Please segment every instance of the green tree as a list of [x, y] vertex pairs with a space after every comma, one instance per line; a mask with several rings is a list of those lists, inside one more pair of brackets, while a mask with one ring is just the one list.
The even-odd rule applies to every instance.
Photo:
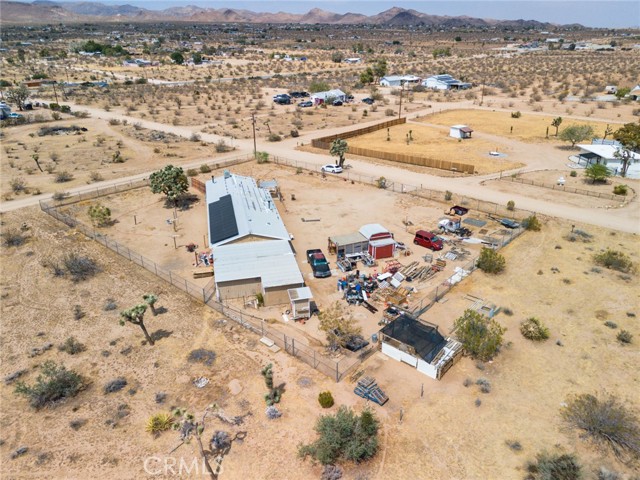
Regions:
[[572, 147], [575, 147], [576, 143], [587, 140], [593, 137], [594, 133], [593, 127], [589, 125], [571, 125], [563, 130], [560, 134], [559, 137], [561, 140], [570, 142]]
[[194, 52], [192, 56], [193, 63], [197, 65], [202, 64], [202, 57], [201, 53], [197, 52]]
[[170, 57], [176, 64], [181, 65], [184, 63], [184, 57], [182, 53], [178, 51], [174, 51], [176, 52], [171, 53]]
[[144, 324], [144, 316], [146, 312], [147, 306], [146, 304], [139, 304], [129, 309], [122, 311], [120, 314], [120, 325], [124, 326], [126, 322], [139, 326], [143, 332], [146, 339], [150, 345], [154, 345], [154, 340], [149, 334]]
[[387, 60], [382, 58], [377, 60], [373, 67], [373, 73], [377, 80], [378, 79], [385, 76], [387, 73], [388, 69]]
[[622, 164], [621, 175], [625, 177], [632, 158], [632, 152], [640, 152], [640, 124], [636, 123], [627, 123], [613, 133], [614, 139], [620, 142], [623, 148], [618, 150], [613, 154], [620, 159]]
[[360, 83], [364, 84], [368, 84], [373, 83], [374, 79], [374, 75], [373, 70], [371, 67], [367, 67], [365, 71], [360, 74]]
[[150, 308], [154, 317], [157, 315], [157, 311], [155, 307], [155, 305], [157, 302], [158, 298], [155, 294], [151, 293], [147, 294], [143, 294], [143, 299], [147, 305], [149, 305]]
[[25, 101], [29, 98], [30, 94], [29, 90], [26, 86], [22, 85], [21, 86], [11, 89], [5, 92], [5, 96], [9, 102], [13, 103], [17, 106], [20, 111], [22, 111], [24, 106]]
[[600, 182], [604, 182], [607, 178], [611, 176], [611, 172], [606, 165], [602, 164], [590, 164], [585, 170], [585, 177], [592, 179], [592, 183]]
[[166, 195], [168, 199], [173, 201], [177, 206], [177, 202], [181, 195], [182, 195], [188, 191], [188, 182], [187, 177], [182, 168], [171, 165], [168, 165], [164, 168], [150, 175], [150, 179], [151, 191], [154, 193], [162, 193]]
[[348, 149], [348, 144], [344, 139], [336, 138], [332, 143], [330, 149], [330, 155], [339, 157], [337, 163], [340, 167], [344, 166], [345, 159], [344, 157]]
[[111, 212], [109, 208], [100, 204], [96, 204], [89, 207], [88, 214], [94, 226], [102, 227], [111, 224]]
[[455, 320], [454, 325], [454, 332], [468, 354], [483, 361], [490, 360], [497, 352], [502, 343], [504, 332], [507, 330], [499, 324], [495, 319], [489, 319], [475, 310], [467, 309], [462, 316]]
[[476, 264], [478, 268], [487, 273], [496, 274], [501, 272], [504, 270], [506, 262], [503, 256], [493, 249], [484, 247], [486, 248], [482, 248], [480, 255]]
[[618, 89], [615, 94], [615, 95], [617, 99], [621, 99], [625, 97], [631, 90], [631, 89], [627, 87], [623, 87], [623, 88]]
[[319, 317], [319, 329], [325, 333], [327, 339], [328, 347], [331, 351], [335, 351], [344, 346], [356, 337], [361, 334], [361, 329], [353, 318], [345, 311], [339, 302], [335, 302], [332, 306], [320, 312]]
[[299, 455], [303, 458], [309, 456], [324, 465], [334, 464], [340, 461], [350, 461], [358, 463], [374, 456], [378, 448], [378, 437], [379, 423], [373, 412], [367, 409], [358, 415], [347, 407], [341, 406], [335, 415], [320, 416], [316, 422], [315, 429], [319, 436], [316, 441], [308, 445], [299, 446]]
[[554, 118], [551, 124], [556, 129], [555, 136], [558, 137], [558, 130], [563, 121], [562, 117], [557, 117], [555, 118]]

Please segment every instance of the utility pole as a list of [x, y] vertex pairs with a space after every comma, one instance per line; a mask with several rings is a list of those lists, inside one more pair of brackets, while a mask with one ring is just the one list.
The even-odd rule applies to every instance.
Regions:
[[257, 154], [256, 137], [256, 130], [255, 125], [256, 127], [255, 113], [252, 112], [251, 116], [252, 118], [253, 137], [254, 151], [254, 158], [257, 158]]
[[403, 95], [404, 85], [401, 80], [400, 100], [399, 105], [399, 110], [398, 119], [402, 118], [401, 117], [402, 103], [402, 99]]
[[483, 79], [481, 94], [481, 98], [480, 105], [481, 107], [483, 104], [483, 102], [485, 90], [485, 80]]

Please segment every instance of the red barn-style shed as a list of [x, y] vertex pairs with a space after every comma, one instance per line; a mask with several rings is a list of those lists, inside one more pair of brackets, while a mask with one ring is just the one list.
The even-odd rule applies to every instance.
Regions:
[[392, 233], [382, 226], [378, 224], [367, 224], [360, 228], [359, 233], [368, 240], [368, 253], [375, 259], [389, 258], [394, 256], [396, 242], [395, 241]]

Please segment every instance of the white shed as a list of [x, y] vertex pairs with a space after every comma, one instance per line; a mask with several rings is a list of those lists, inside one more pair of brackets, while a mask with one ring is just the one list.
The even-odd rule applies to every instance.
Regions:
[[293, 320], [306, 319], [310, 318], [311, 312], [311, 300], [313, 297], [309, 287], [299, 287], [301, 288], [289, 289], [288, 294], [291, 306], [291, 315]]
[[471, 128], [465, 125], [455, 125], [450, 127], [450, 131], [449, 136], [455, 138], [461, 139], [470, 138], [473, 131]]

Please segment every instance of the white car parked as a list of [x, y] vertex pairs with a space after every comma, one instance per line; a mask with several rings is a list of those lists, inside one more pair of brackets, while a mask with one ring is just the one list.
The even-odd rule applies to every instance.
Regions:
[[338, 174], [343, 172], [343, 171], [342, 167], [336, 165], [330, 164], [329, 164], [322, 167], [321, 170], [324, 172]]

